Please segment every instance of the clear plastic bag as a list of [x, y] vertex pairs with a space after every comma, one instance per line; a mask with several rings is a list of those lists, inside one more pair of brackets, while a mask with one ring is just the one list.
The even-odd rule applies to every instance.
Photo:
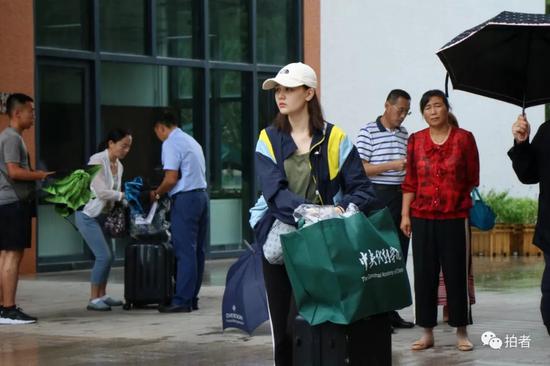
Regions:
[[131, 237], [136, 238], [147, 236], [152, 236], [168, 232], [171, 223], [167, 219], [170, 208], [170, 203], [169, 199], [165, 198], [157, 202], [157, 206], [153, 204], [147, 216], [143, 215], [135, 214], [130, 217], [129, 233]]
[[341, 213], [335, 206], [331, 205], [302, 204], [295, 209], [293, 214], [295, 221], [299, 223], [298, 227], [305, 227], [323, 220], [334, 218], [339, 218], [348, 217], [359, 212], [359, 208], [351, 202], [344, 213]]

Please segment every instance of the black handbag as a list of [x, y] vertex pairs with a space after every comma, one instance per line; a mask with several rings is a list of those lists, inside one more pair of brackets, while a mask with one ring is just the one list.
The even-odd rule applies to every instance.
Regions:
[[118, 238], [126, 236], [128, 232], [128, 216], [126, 208], [121, 202], [117, 202], [107, 216], [103, 225], [104, 231], [110, 236], [114, 238]]

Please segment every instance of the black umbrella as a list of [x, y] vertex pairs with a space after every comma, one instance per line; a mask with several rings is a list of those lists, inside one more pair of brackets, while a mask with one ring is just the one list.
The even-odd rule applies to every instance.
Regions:
[[525, 108], [550, 102], [550, 16], [543, 14], [529, 14], [504, 11], [495, 17], [460, 34], [440, 49], [437, 53], [448, 72], [454, 88], [508, 102]]

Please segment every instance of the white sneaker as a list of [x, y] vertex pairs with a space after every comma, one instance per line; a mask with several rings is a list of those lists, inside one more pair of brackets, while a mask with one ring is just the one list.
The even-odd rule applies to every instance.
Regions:
[[112, 298], [109, 296], [105, 297], [107, 298], [102, 298], [102, 301], [106, 304], [110, 306], [122, 306], [123, 304], [124, 303], [120, 300], [117, 300]]

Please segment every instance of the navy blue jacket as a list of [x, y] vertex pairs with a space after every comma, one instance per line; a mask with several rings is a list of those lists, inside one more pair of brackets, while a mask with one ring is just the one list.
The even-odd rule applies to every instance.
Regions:
[[[371, 183], [365, 173], [361, 160], [355, 147], [345, 133], [339, 128], [329, 123], [325, 123], [324, 131], [318, 131], [313, 135], [310, 152], [310, 162], [318, 193], [324, 205], [337, 205], [346, 209], [351, 202], [357, 205], [362, 212], [367, 213], [373, 209], [378, 209], [383, 207], [376, 197]], [[292, 215], [294, 209], [307, 200], [290, 191], [284, 168], [284, 161], [296, 152], [297, 147], [290, 135], [271, 126], [261, 131], [256, 148], [256, 170], [260, 180], [262, 195], [254, 207], [250, 210], [251, 214], [250, 224], [254, 229], [256, 242], [262, 246], [265, 241], [268, 233], [275, 219], [292, 225], [296, 224]]]

